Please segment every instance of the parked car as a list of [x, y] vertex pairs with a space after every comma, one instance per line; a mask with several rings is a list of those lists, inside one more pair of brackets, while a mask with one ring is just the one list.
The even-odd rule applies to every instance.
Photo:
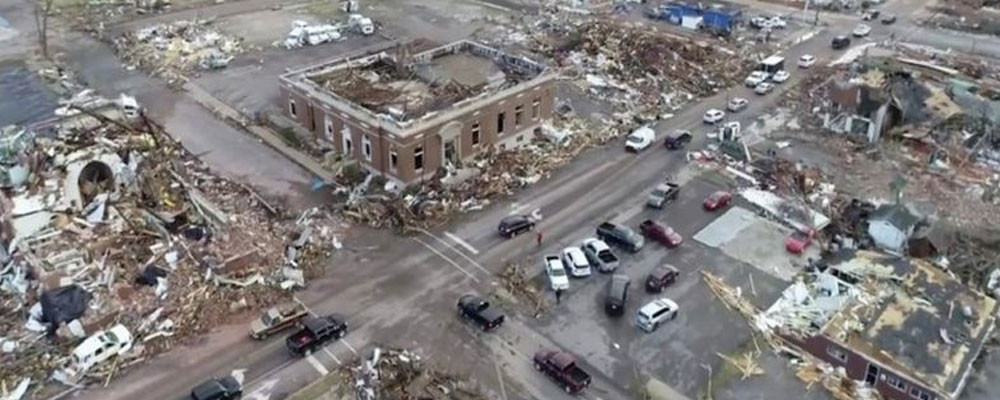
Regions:
[[759, 95], [765, 95], [771, 92], [774, 88], [774, 84], [767, 82], [763, 82], [754, 87], [754, 92]]
[[93, 366], [103, 362], [114, 356], [119, 356], [129, 351], [133, 344], [133, 337], [128, 329], [122, 324], [117, 324], [106, 330], [101, 330], [94, 333], [75, 347], [72, 353], [73, 360], [77, 368], [82, 371], [86, 371]]
[[511, 238], [522, 233], [527, 232], [534, 229], [535, 223], [533, 219], [526, 215], [512, 215], [502, 219], [498, 227], [498, 231], [500, 235], [507, 238]]
[[259, 317], [251, 322], [249, 336], [254, 339], [261, 340], [291, 327], [308, 314], [306, 308], [300, 303], [292, 303], [269, 308]]
[[837, 50], [844, 49], [850, 46], [851, 42], [850, 38], [846, 36], [840, 35], [831, 40], [831, 45], [832, 49]]
[[765, 27], [765, 25], [770, 26], [771, 23], [769, 19], [762, 16], [759, 16], [751, 18], [750, 23], [751, 27], [758, 29], [761, 29]]
[[890, 25], [895, 23], [897, 19], [895, 15], [886, 15], [882, 17], [881, 22], [884, 25]]
[[809, 54], [805, 54], [799, 57], [798, 66], [801, 68], [808, 68], [815, 64], [816, 58]]
[[790, 78], [790, 74], [788, 71], [784, 70], [778, 70], [773, 76], [772, 74], [771, 80], [776, 83], [782, 83], [786, 81]]
[[867, 36], [870, 32], [871, 31], [871, 27], [865, 24], [860, 24], [852, 31], [852, 35], [856, 37], [863, 37]]
[[744, 98], [737, 97], [729, 100], [727, 104], [727, 110], [735, 113], [747, 108], [749, 104], [748, 100]]
[[679, 309], [677, 303], [670, 299], [662, 298], [653, 301], [641, 307], [637, 314], [636, 324], [639, 328], [648, 333], [654, 331], [665, 321], [676, 319]]
[[568, 270], [570, 275], [574, 277], [586, 277], [591, 275], [591, 270], [589, 261], [583, 251], [578, 247], [568, 247], [562, 250], [562, 258], [563, 264]]
[[663, 182], [665, 183], [658, 184], [647, 197], [647, 206], [662, 209], [665, 204], [671, 202], [675, 201], [679, 192], [679, 185], [671, 182]]
[[878, 10], [866, 10], [862, 15], [862, 20], [867, 21], [873, 20], [877, 19], [880, 15], [880, 11]]
[[548, 255], [544, 257], [544, 264], [546, 273], [550, 282], [551, 289], [554, 291], [561, 290], [569, 290], [569, 279], [565, 268], [559, 256], [555, 255]]
[[467, 294], [460, 297], [457, 305], [459, 316], [464, 319], [470, 320], [485, 331], [490, 331], [495, 329], [503, 324], [505, 317], [499, 309], [491, 306], [489, 302], [477, 296], [471, 294]]
[[653, 269], [647, 277], [646, 284], [646, 289], [651, 292], [660, 292], [674, 283], [679, 275], [679, 271], [673, 266], [668, 264], [664, 264]]
[[222, 378], [213, 378], [196, 386], [191, 390], [190, 397], [193, 400], [235, 400], [240, 398], [242, 394], [242, 385], [233, 376], [227, 376]]
[[588, 238], [583, 241], [582, 248], [591, 265], [595, 266], [600, 272], [612, 272], [616, 270], [619, 265], [619, 260], [611, 251], [608, 245], [602, 240], [594, 238]]
[[591, 376], [580, 368], [575, 362], [574, 358], [568, 353], [556, 350], [542, 350], [535, 353], [533, 357], [533, 362], [535, 369], [544, 373], [562, 387], [567, 394], [575, 394], [579, 393], [589, 386], [591, 382]]
[[605, 310], [608, 315], [613, 316], [620, 316], [624, 313], [627, 303], [630, 280], [627, 275], [619, 274], [615, 274], [608, 283], [605, 300]]
[[710, 124], [713, 124], [722, 121], [724, 118], [725, 114], [723, 111], [716, 109], [711, 109], [706, 111], [703, 117], [703, 122]]
[[768, 75], [766, 72], [757, 70], [759, 71], [752, 71], [748, 77], [744, 81], [746, 86], [751, 88], [768, 79]]
[[794, 254], [801, 254], [809, 245], [810, 247], [813, 238], [813, 234], [799, 230], [798, 229], [785, 239], [785, 247], [788, 252]]
[[779, 29], [783, 29], [787, 26], [787, 22], [780, 16], [774, 16], [769, 19], [770, 24], [774, 28]]
[[664, 145], [667, 149], [672, 150], [678, 150], [682, 149], [688, 145], [692, 140], [692, 136], [690, 131], [684, 130], [676, 130], [666, 136], [664, 140]]
[[310, 316], [303, 319], [301, 323], [301, 329], [286, 338], [286, 346], [292, 354], [300, 356], [309, 354], [321, 347], [326, 343], [333, 340], [341, 338], [346, 335], [348, 325], [343, 317], [335, 315], [330, 315], [322, 317], [316, 317]]
[[598, 238], [610, 244], [614, 244], [622, 247], [634, 253], [640, 251], [644, 244], [644, 240], [642, 236], [638, 234], [626, 226], [609, 222], [604, 222], [599, 225], [596, 230], [596, 234]]
[[643, 235], [662, 244], [669, 248], [677, 247], [683, 243], [683, 237], [672, 228], [662, 223], [647, 219], [642, 222], [639, 227]]
[[645, 149], [651, 145], [655, 139], [655, 133], [651, 128], [644, 126], [629, 134], [626, 139], [625, 147], [627, 151], [632, 151], [637, 153]]
[[732, 198], [730, 193], [725, 191], [716, 191], [711, 194], [704, 200], [703, 205], [704, 209], [708, 211], [714, 211], [727, 206], [731, 203]]

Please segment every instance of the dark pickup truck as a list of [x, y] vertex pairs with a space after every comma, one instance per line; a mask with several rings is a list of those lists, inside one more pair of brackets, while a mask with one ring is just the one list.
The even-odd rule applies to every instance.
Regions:
[[289, 336], [286, 340], [286, 345], [290, 352], [299, 356], [309, 354], [319, 348], [324, 344], [332, 340], [341, 338], [346, 334], [347, 328], [347, 324], [342, 317], [332, 315], [324, 317], [307, 317], [301, 321], [301, 329], [297, 332]]
[[604, 222], [599, 225], [596, 230], [597, 237], [610, 244], [616, 244], [632, 252], [636, 252], [640, 251], [644, 244], [644, 238], [631, 229], [623, 225], [619, 225], [609, 222]]
[[200, 384], [192, 389], [189, 399], [196, 400], [232, 400], [239, 399], [242, 394], [242, 387], [241, 383], [231, 376], [227, 376], [222, 378], [213, 378]]
[[571, 394], [575, 394], [579, 393], [589, 386], [591, 382], [590, 375], [577, 366], [573, 357], [568, 353], [556, 350], [542, 350], [534, 354], [533, 361], [535, 369], [543, 372], [563, 387], [566, 393]]
[[498, 308], [494, 307], [487, 301], [474, 295], [468, 294], [459, 298], [458, 305], [458, 312], [460, 317], [470, 320], [477, 324], [485, 331], [490, 331], [500, 326], [504, 321], [505, 317]]
[[647, 198], [647, 206], [655, 208], [662, 208], [667, 203], [675, 201], [679, 192], [679, 185], [669, 182], [665, 182], [656, 186]]

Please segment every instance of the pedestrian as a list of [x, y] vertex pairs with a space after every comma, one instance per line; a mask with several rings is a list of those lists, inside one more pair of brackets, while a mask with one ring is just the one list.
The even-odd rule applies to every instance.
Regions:
[[561, 297], [563, 290], [561, 289], [556, 289], [555, 292], [555, 296], [557, 301], [557, 305], [559, 305], [561, 302]]
[[540, 231], [536, 233], [536, 238], [537, 246], [541, 247], [543, 236], [543, 235]]

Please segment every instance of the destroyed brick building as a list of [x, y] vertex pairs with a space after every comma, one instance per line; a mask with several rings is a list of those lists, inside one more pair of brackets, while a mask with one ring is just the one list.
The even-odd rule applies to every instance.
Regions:
[[501, 150], [526, 144], [552, 114], [554, 94], [553, 81], [555, 74], [542, 64], [467, 40], [430, 48], [420, 41], [386, 47], [357, 57], [348, 57], [286, 73], [280, 77], [280, 101], [285, 114], [310, 131], [318, 142], [335, 149], [349, 159], [356, 160], [369, 169], [392, 179], [407, 183], [433, 175], [440, 168], [460, 168], [463, 161], [494, 146]]
[[951, 400], [959, 397], [973, 369], [973, 362], [981, 352], [994, 327], [997, 309], [997, 301], [967, 286], [935, 265], [922, 260], [910, 260], [868, 251], [841, 251], [786, 289], [778, 300], [757, 318], [758, 325], [779, 335], [792, 345], [846, 372], [846, 376], [864, 386], [872, 387], [887, 399]]

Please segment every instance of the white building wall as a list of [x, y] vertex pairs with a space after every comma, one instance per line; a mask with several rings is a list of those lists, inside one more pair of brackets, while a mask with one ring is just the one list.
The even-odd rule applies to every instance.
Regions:
[[888, 251], [899, 253], [903, 251], [904, 246], [907, 239], [906, 234], [893, 225], [886, 221], [869, 221], [868, 232], [877, 246]]

